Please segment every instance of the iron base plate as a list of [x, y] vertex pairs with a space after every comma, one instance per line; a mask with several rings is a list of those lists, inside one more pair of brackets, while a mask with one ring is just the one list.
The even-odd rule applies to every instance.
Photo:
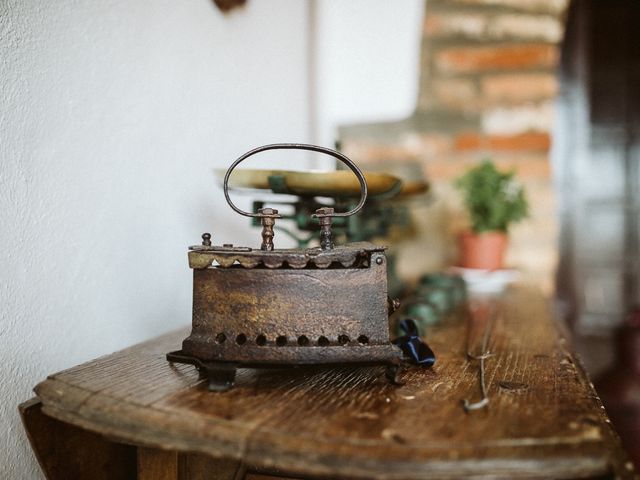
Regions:
[[[198, 370], [201, 376], [208, 379], [208, 390], [215, 392], [222, 392], [232, 388], [235, 382], [236, 370], [240, 368], [281, 368], [287, 366], [293, 366], [297, 367], [310, 366], [309, 364], [292, 363], [286, 364], [282, 363], [210, 361], [203, 361], [198, 358], [185, 354], [180, 350], [167, 353], [166, 358], [169, 362], [194, 365]], [[321, 364], [326, 367], [349, 366], [353, 367], [386, 366], [385, 376], [389, 382], [395, 385], [402, 385], [398, 378], [401, 371], [403, 357], [399, 356], [382, 360], [366, 360], [346, 362], [325, 363]]]

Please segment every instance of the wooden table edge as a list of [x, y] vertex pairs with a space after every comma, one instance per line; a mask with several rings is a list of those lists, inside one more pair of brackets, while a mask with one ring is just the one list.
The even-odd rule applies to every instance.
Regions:
[[[334, 461], [334, 467], [321, 457], [312, 458], [317, 445], [308, 445], [308, 451], [285, 449], [279, 449], [285, 442], [274, 442], [273, 431], [262, 432], [259, 425], [244, 432], [235, 431], [235, 440], [229, 437], [220, 442], [196, 438], [189, 442], [175, 433], [174, 429], [184, 425], [184, 417], [157, 409], [153, 412], [165, 418], [175, 416], [174, 422], [163, 429], [149, 428], [148, 422], [142, 421], [142, 417], [148, 420], [149, 407], [122, 401], [119, 408], [127, 410], [126, 418], [132, 420], [132, 424], [118, 426], [103, 420], [109, 417], [85, 415], [96, 410], [94, 405], [86, 406], [91, 402], [92, 392], [83, 391], [87, 396], [78, 403], [64, 404], [70, 400], [69, 394], [56, 399], [50, 393], [61, 390], [55, 386], [59, 380], [50, 378], [38, 384], [35, 390], [43, 406], [43, 413], [56, 419], [86, 430], [101, 434], [120, 442], [179, 452], [200, 453], [216, 458], [226, 458], [265, 468], [275, 467], [289, 472], [323, 476], [327, 475], [382, 479], [423, 479], [426, 473], [437, 478], [459, 478], [445, 474], [454, 462], [457, 470], [468, 470], [469, 478], [490, 474], [505, 478], [536, 478], [540, 471], [545, 471], [544, 478], [551, 474], [556, 478], [580, 478], [580, 473], [585, 471], [584, 457], [577, 465], [576, 458], [570, 455], [548, 458], [542, 465], [539, 459], [529, 464], [521, 458], [490, 459], [436, 458], [437, 453], [425, 446], [428, 454], [422, 453], [417, 461], [406, 460], [382, 462], [375, 457], [358, 457], [348, 454], [340, 461]], [[600, 475], [611, 471], [613, 466], [609, 454], [603, 452], [603, 456], [595, 456], [589, 460], [589, 475]], [[607, 449], [598, 441], [594, 441], [594, 451]], [[278, 457], [277, 463], [264, 460]], [[216, 421], [216, 427], [225, 426], [223, 422]], [[232, 432], [236, 425], [226, 425]], [[444, 453], [445, 449], [440, 447], [440, 452]], [[266, 453], [265, 445], [269, 446]], [[519, 447], [504, 447], [514, 449]]]

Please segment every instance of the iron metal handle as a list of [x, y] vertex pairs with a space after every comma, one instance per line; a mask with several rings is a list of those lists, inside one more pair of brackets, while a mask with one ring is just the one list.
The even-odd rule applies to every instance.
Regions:
[[325, 147], [309, 144], [287, 143], [276, 143], [258, 147], [244, 154], [236, 160], [233, 163], [228, 169], [224, 177], [223, 188], [226, 201], [233, 210], [243, 216], [262, 218], [268, 216], [260, 213], [252, 213], [246, 212], [238, 208], [231, 200], [228, 189], [228, 182], [231, 174], [238, 164], [250, 157], [258, 153], [271, 150], [289, 149], [290, 150], [306, 150], [325, 154], [333, 157], [337, 159], [347, 166], [354, 174], [358, 180], [360, 185], [360, 201], [352, 210], [342, 213], [333, 213], [326, 216], [341, 217], [347, 217], [355, 214], [364, 206], [368, 192], [366, 180], [363, 173], [353, 161], [343, 154], [339, 152]]

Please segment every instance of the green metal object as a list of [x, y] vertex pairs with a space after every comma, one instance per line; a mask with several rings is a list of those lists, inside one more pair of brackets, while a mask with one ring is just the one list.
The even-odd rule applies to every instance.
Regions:
[[415, 294], [416, 298], [429, 303], [435, 306], [440, 314], [444, 314], [454, 308], [455, 304], [454, 304], [450, 289], [434, 287], [419, 287]]
[[466, 290], [466, 285], [464, 281], [461, 277], [439, 273], [435, 274], [427, 274], [420, 277], [418, 290], [433, 289], [440, 289], [447, 290], [451, 298], [451, 307], [454, 307], [465, 302], [467, 297]]
[[[441, 319], [441, 314], [438, 307], [426, 301], [420, 300], [413, 300], [402, 308], [402, 316], [397, 318], [406, 318], [408, 317], [414, 320], [418, 329], [421, 334], [424, 334], [426, 328], [437, 323]], [[400, 322], [396, 321], [395, 326], [396, 335], [401, 337], [404, 333], [400, 327]]]
[[405, 310], [407, 315], [427, 325], [435, 324], [439, 320], [440, 314], [437, 306], [427, 301], [417, 301], [408, 305]]

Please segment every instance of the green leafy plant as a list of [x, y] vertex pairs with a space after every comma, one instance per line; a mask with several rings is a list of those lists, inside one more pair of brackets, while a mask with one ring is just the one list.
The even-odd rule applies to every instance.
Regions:
[[528, 217], [528, 205], [523, 186], [514, 179], [515, 172], [502, 172], [498, 171], [492, 161], [487, 159], [477, 166], [469, 170], [455, 182], [455, 186], [462, 192], [464, 203], [470, 215], [473, 231], [477, 233], [492, 231], [507, 232], [509, 225]]

